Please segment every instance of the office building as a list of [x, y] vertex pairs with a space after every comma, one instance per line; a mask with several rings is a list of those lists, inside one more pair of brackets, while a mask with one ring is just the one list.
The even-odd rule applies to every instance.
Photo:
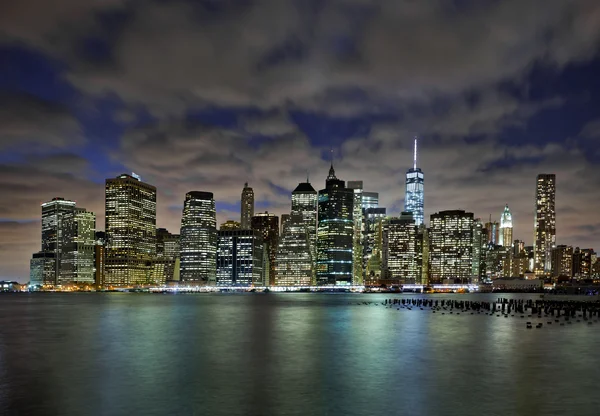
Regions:
[[576, 279], [590, 279], [592, 276], [592, 258], [595, 254], [592, 249], [581, 249], [577, 247], [573, 250], [572, 271], [572, 276]]
[[462, 210], [450, 210], [432, 214], [430, 218], [430, 231], [429, 235], [430, 243], [430, 268], [429, 272], [432, 283], [440, 283], [446, 280], [456, 280], [464, 282], [471, 278], [473, 271], [473, 225], [474, 219], [473, 214]]
[[473, 258], [472, 269], [473, 283], [478, 283], [485, 274], [485, 252], [487, 244], [485, 230], [482, 221], [478, 218], [473, 221]]
[[95, 233], [94, 256], [94, 271], [95, 273], [94, 282], [97, 288], [103, 287], [105, 283], [106, 250], [106, 236], [105, 232], [99, 231]]
[[511, 247], [513, 243], [513, 226], [512, 215], [508, 206], [506, 205], [501, 215], [499, 234], [499, 245], [506, 247]]
[[251, 221], [254, 214], [254, 195], [253, 188], [249, 187], [247, 182], [245, 184], [241, 196], [241, 229], [251, 229]]
[[405, 201], [404, 212], [412, 212], [415, 220], [416, 225], [421, 225], [424, 221], [424, 175], [421, 169], [417, 167], [417, 139], [415, 136], [414, 143], [414, 150], [413, 167], [407, 171], [406, 176]]
[[552, 249], [551, 254], [551, 271], [552, 277], [558, 278], [559, 277], [566, 277], [571, 278], [573, 275], [573, 266], [574, 254], [572, 246], [562, 245], [558, 245]]
[[534, 271], [536, 276], [548, 275], [551, 271], [551, 250], [556, 246], [556, 219], [555, 204], [556, 178], [554, 174], [538, 174], [536, 181], [536, 195], [534, 225]]
[[231, 220], [229, 220], [224, 223], [221, 224], [219, 230], [224, 230], [222, 231], [229, 230], [237, 230], [242, 229], [241, 224], [240, 222], [235, 221]]
[[180, 281], [189, 285], [216, 285], [217, 239], [215, 201], [211, 192], [191, 191], [186, 194], [183, 210], [180, 233]]
[[292, 214], [289, 218], [279, 242], [276, 255], [275, 272], [276, 277], [275, 281], [277, 286], [307, 286], [312, 284], [314, 275], [310, 236], [304, 218], [301, 214]]
[[363, 181], [348, 181], [347, 188], [353, 192], [353, 212], [352, 216], [353, 220], [353, 277], [352, 281], [356, 284], [362, 284], [364, 280], [363, 271], [363, 250], [364, 252], [362, 231], [363, 229]]
[[487, 245], [492, 246], [500, 245], [500, 223], [496, 221], [492, 221], [491, 214], [489, 220], [485, 225], [484, 230]]
[[269, 276], [266, 281], [266, 284], [271, 285], [275, 285], [275, 263], [278, 243], [279, 241], [279, 218], [274, 214], [266, 212], [255, 215], [251, 220], [251, 228], [260, 234], [265, 245], [268, 259], [268, 267], [264, 274]]
[[390, 218], [385, 221], [383, 228], [383, 246], [382, 261], [386, 280], [393, 280], [402, 283], [409, 283], [413, 284], [420, 280], [421, 273], [418, 267], [417, 234], [417, 227], [412, 212], [402, 212], [400, 218]]
[[314, 263], [313, 270], [315, 269], [316, 261], [317, 231], [317, 216], [318, 196], [317, 191], [312, 187], [307, 177], [307, 181], [303, 183], [299, 183], [292, 193], [291, 200], [291, 215], [301, 215], [305, 224], [311, 246], [311, 257]]
[[56, 279], [56, 261], [54, 252], [48, 252], [40, 251], [42, 252], [34, 253], [30, 262], [30, 286], [54, 286]]
[[353, 283], [353, 260], [354, 226], [353, 217], [354, 191], [345, 187], [345, 182], [337, 178], [332, 164], [327, 178], [325, 189], [320, 190], [318, 200], [317, 261], [316, 284], [321, 285], [349, 285]]
[[142, 181], [140, 177], [136, 175], [122, 174], [115, 178], [107, 179], [105, 189], [105, 211], [106, 255], [105, 284], [116, 286], [146, 285], [148, 281], [151, 263], [156, 254], [156, 188]]
[[261, 286], [265, 284], [265, 275], [264, 266], [269, 264], [266, 260], [267, 255], [261, 234], [258, 230], [240, 229], [220, 229], [218, 233], [217, 266], [217, 286]]
[[381, 226], [382, 222], [386, 217], [386, 208], [382, 207], [371, 207], [362, 209], [363, 222], [362, 241], [362, 258], [365, 282], [367, 280], [375, 280], [377, 265], [377, 260], [375, 263], [371, 262], [372, 256], [382, 252], [377, 250], [381, 248], [382, 240], [382, 231]]
[[153, 267], [151, 280], [153, 284], [160, 285], [174, 281], [179, 281], [180, 271], [181, 266], [180, 261], [180, 235], [174, 234], [163, 228], [157, 230], [157, 248], [156, 257], [153, 261]]

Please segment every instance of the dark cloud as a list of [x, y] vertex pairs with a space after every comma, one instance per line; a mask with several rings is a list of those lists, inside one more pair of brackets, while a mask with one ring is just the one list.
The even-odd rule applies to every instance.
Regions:
[[69, 110], [58, 104], [45, 101], [31, 95], [0, 93], [0, 150], [12, 149], [17, 146], [21, 148], [25, 146], [32, 146], [34, 150], [61, 149], [71, 145], [78, 145], [84, 142], [78, 121], [72, 115]]

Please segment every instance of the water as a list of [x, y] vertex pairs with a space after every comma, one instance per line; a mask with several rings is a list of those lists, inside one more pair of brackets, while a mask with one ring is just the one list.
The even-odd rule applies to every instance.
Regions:
[[[541, 329], [526, 329], [524, 319], [463, 314], [459, 316], [418, 310], [406, 311], [356, 303], [375, 302], [400, 295], [366, 294], [197, 294], [193, 295], [105, 294], [20, 294], [0, 296], [0, 415], [12, 415], [458, 415], [599, 415], [600, 322], [590, 326], [580, 322], [568, 326], [546, 325]], [[434, 295], [443, 298], [493, 300], [497, 295], [475, 294], [471, 295]]]

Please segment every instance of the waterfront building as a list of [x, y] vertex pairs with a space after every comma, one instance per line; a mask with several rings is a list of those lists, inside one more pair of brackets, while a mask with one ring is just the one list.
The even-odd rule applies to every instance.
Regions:
[[185, 198], [181, 223], [180, 238], [180, 280], [186, 284], [203, 285], [216, 285], [216, 263], [217, 239], [215, 202], [212, 192], [192, 191], [187, 193]]
[[506, 247], [511, 247], [513, 242], [512, 240], [513, 236], [513, 226], [512, 215], [507, 204], [501, 216], [499, 234], [499, 241], [498, 245]]
[[374, 207], [370, 206], [367, 208], [363, 208], [362, 212], [363, 220], [362, 245], [362, 258], [364, 274], [364, 280], [374, 280], [377, 266], [377, 261], [371, 263], [371, 258], [378, 253], [381, 254], [377, 250], [381, 248], [382, 240], [382, 232], [381, 225], [386, 217], [386, 207]]
[[417, 231], [418, 227], [415, 223], [414, 217], [412, 212], [402, 212], [400, 218], [388, 218], [384, 224], [383, 231], [383, 246], [382, 261], [386, 280], [393, 280], [402, 283], [409, 283], [413, 284], [420, 280], [420, 274], [417, 265]]
[[573, 275], [573, 266], [574, 254], [572, 246], [562, 245], [558, 245], [552, 249], [551, 254], [551, 271], [552, 277], [556, 278], [561, 277], [566, 277], [571, 278]]
[[261, 286], [265, 284], [265, 280], [264, 265], [269, 261], [265, 261], [266, 253], [261, 233], [257, 230], [245, 229], [221, 229], [218, 231], [217, 258], [217, 267], [216, 282], [218, 286]]
[[42, 251], [37, 253], [34, 253], [30, 262], [30, 286], [54, 286], [56, 281], [56, 261], [54, 252], [46, 252]]
[[473, 272], [473, 225], [474, 219], [473, 214], [462, 210], [450, 210], [432, 214], [430, 218], [430, 230], [429, 234], [430, 244], [430, 276], [432, 283], [440, 283], [446, 280], [458, 280], [465, 281], [471, 277]]
[[318, 198], [317, 261], [316, 284], [321, 285], [333, 284], [342, 285], [349, 285], [353, 283], [353, 260], [354, 226], [353, 217], [354, 191], [345, 187], [345, 182], [336, 178], [333, 165], [331, 165], [324, 189], [320, 190]]
[[415, 225], [420, 225], [424, 223], [424, 174], [421, 169], [417, 167], [417, 139], [415, 136], [414, 143], [414, 152], [413, 167], [407, 171], [406, 176], [405, 201], [404, 212], [412, 212], [415, 220]]
[[353, 192], [353, 264], [353, 281], [356, 284], [360, 284], [364, 281], [363, 270], [363, 253], [364, 249], [362, 232], [363, 228], [363, 181], [348, 181], [347, 188]]
[[156, 188], [142, 181], [140, 177], [136, 175], [122, 174], [115, 178], [107, 179], [105, 189], [105, 215], [106, 251], [105, 284], [119, 286], [142, 285], [147, 284], [151, 263], [156, 254]]
[[292, 214], [289, 219], [279, 242], [277, 250], [275, 267], [276, 285], [281, 286], [307, 286], [312, 284], [314, 275], [310, 238], [306, 224], [301, 214]]
[[251, 220], [251, 227], [261, 235], [264, 244], [268, 259], [268, 269], [264, 271], [268, 278], [266, 284], [271, 285], [275, 285], [275, 265], [278, 242], [279, 242], [279, 217], [272, 213], [265, 211], [254, 216]]
[[536, 276], [546, 275], [551, 272], [551, 250], [556, 244], [556, 219], [555, 204], [556, 178], [554, 174], [538, 174], [536, 182], [536, 195], [534, 225], [534, 271]]
[[241, 229], [251, 229], [251, 221], [254, 214], [254, 195], [253, 188], [249, 187], [247, 182], [245, 184], [241, 196]]
[[472, 269], [473, 283], [478, 283], [485, 273], [485, 255], [487, 244], [485, 231], [481, 219], [478, 218], [473, 221], [473, 258]]
[[174, 234], [163, 228], [157, 230], [157, 250], [156, 257], [153, 261], [153, 266], [151, 282], [157, 285], [161, 285], [171, 281], [179, 281], [180, 271], [181, 266], [180, 261], [180, 235]]
[[573, 252], [572, 268], [572, 276], [577, 279], [590, 279], [592, 275], [592, 258], [595, 253], [594, 253], [593, 249], [581, 249], [578, 247], [576, 247]]
[[82, 284], [95, 284], [95, 240], [96, 218], [94, 212], [89, 212], [82, 208], [76, 208], [75, 213], [75, 234], [73, 240], [73, 273], [72, 282]]
[[[306, 182], [299, 183], [292, 193], [291, 200], [291, 215], [301, 215], [305, 224], [311, 246], [311, 257], [314, 263], [316, 260], [317, 232], [317, 206], [318, 196], [317, 192], [312, 186], [307, 178]], [[313, 269], [315, 269], [315, 265], [313, 265]]]

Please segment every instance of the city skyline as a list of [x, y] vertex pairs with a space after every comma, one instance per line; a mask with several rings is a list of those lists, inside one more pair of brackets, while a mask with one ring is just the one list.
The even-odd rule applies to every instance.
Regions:
[[539, 173], [556, 173], [556, 244], [600, 248], [596, 190], [600, 187], [600, 84], [596, 73], [600, 72], [600, 6], [595, 1], [549, 2], [541, 15], [532, 3], [516, 1], [473, 3], [417, 2], [404, 9], [394, 2], [323, 1], [323, 8], [298, 7], [298, 2], [280, 0], [273, 9], [260, 2], [226, 2], [214, 9], [205, 2], [95, 2], [75, 7], [52, 7], [38, 0], [24, 0], [0, 16], [0, 79], [0, 279], [26, 281], [32, 253], [39, 251], [40, 204], [61, 196], [96, 214], [97, 229], [104, 227], [104, 179], [135, 171], [157, 188], [156, 226], [178, 234], [185, 193], [198, 189], [214, 193], [219, 224], [229, 219], [239, 221], [240, 192], [246, 182], [254, 189], [256, 212], [288, 213], [290, 192], [310, 174], [314, 189], [322, 189], [332, 148], [337, 175], [347, 181], [363, 181], [365, 191], [379, 192], [379, 204], [391, 216], [399, 216], [404, 206], [405, 173], [413, 164], [413, 137], [419, 136], [419, 166], [425, 174], [425, 219], [443, 210], [463, 209], [487, 222], [490, 213], [495, 222], [507, 203], [513, 217], [513, 237], [532, 245], [535, 179]]

